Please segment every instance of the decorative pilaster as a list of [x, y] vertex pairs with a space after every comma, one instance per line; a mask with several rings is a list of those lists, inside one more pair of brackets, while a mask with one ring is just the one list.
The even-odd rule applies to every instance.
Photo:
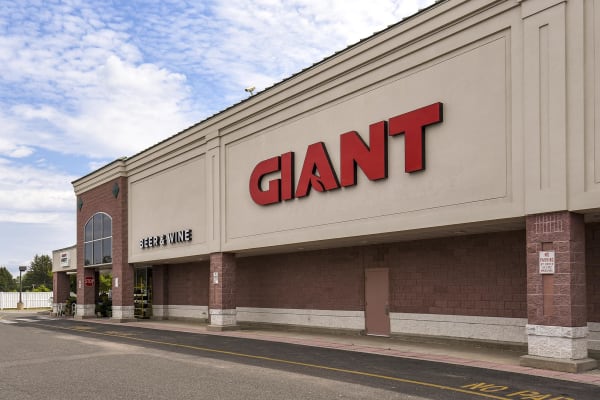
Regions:
[[[527, 286], [528, 320], [527, 330], [528, 340], [528, 356], [524, 356], [521, 360], [522, 365], [573, 372], [595, 368], [596, 362], [588, 358], [587, 347], [586, 274], [585, 267], [585, 227], [582, 215], [565, 211], [528, 216], [526, 221], [527, 239]], [[555, 268], [540, 267], [540, 251], [554, 256], [554, 261], [549, 264]]]
[[236, 310], [236, 295], [235, 291], [236, 263], [235, 255], [230, 253], [215, 253], [210, 255], [209, 296], [209, 308], [210, 324], [208, 328], [212, 330], [220, 330], [237, 329]]
[[133, 293], [134, 283], [134, 270], [131, 265], [124, 263], [114, 263], [115, 259], [113, 257], [113, 264], [112, 273], [113, 277], [112, 296], [112, 319], [121, 322], [129, 321], [134, 319]]

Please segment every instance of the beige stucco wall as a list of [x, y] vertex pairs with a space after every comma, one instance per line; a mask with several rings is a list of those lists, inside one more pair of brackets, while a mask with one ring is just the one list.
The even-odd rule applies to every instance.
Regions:
[[[52, 272], [67, 272], [76, 271], [77, 263], [77, 256], [76, 246], [72, 246], [67, 248], [52, 251]], [[67, 265], [61, 265], [61, 256], [63, 253], [67, 253], [68, 259]]]
[[[311, 99], [308, 107], [317, 109], [299, 119], [230, 142], [227, 136], [224, 152], [225, 160], [223, 245], [230, 249], [271, 244], [386, 232], [436, 226], [442, 223], [450, 224], [509, 217], [523, 213], [522, 202], [514, 203], [523, 196], [521, 183], [512, 181], [511, 171], [522, 168], [521, 159], [512, 157], [511, 141], [522, 132], [511, 132], [507, 97], [511, 91], [507, 70], [509, 43], [505, 32], [470, 43], [449, 41], [447, 54], [439, 55], [414, 69], [406, 70], [403, 58], [393, 61], [385, 73], [379, 71], [371, 78], [375, 83], [332, 105], [322, 106], [324, 94]], [[248, 176], [259, 161], [290, 151], [295, 151], [295, 172], [298, 181], [307, 145], [323, 140], [339, 176], [340, 155], [339, 134], [355, 130], [368, 142], [368, 128], [371, 124], [439, 101], [444, 104], [444, 122], [426, 128], [426, 170], [410, 174], [404, 172], [404, 136], [388, 138], [388, 178], [381, 181], [368, 181], [364, 175], [359, 175], [357, 186], [323, 193], [312, 191], [308, 197], [261, 207], [254, 203], [248, 194]], [[385, 84], [378, 83], [378, 79], [386, 79]]]
[[[134, 263], [193, 257], [199, 258], [216, 251], [259, 252], [275, 246], [299, 249], [312, 244], [332, 245], [365, 243], [374, 238], [386, 240], [523, 227], [525, 215], [566, 209], [585, 213], [587, 220], [600, 219], [600, 67], [600, 6], [593, 1], [527, 0], [448, 0], [308, 69], [262, 93], [256, 95], [131, 158], [110, 165], [73, 183], [77, 194], [116, 176], [129, 176], [129, 261]], [[294, 150], [296, 181], [298, 180], [308, 144], [323, 141], [339, 177], [339, 135], [356, 130], [367, 143], [369, 125], [436, 102], [444, 103], [444, 121], [426, 128], [426, 170], [410, 174], [404, 172], [404, 136], [388, 137], [388, 179], [371, 182], [359, 171], [357, 186], [324, 193], [314, 191], [307, 197], [261, 207], [252, 201], [248, 188], [250, 174], [257, 162]], [[141, 250], [138, 241], [146, 236], [193, 228], [192, 243]]]
[[[206, 147], [202, 145], [198, 147], [188, 146], [186, 151], [175, 157], [168, 155], [158, 167], [150, 168], [145, 164], [129, 176], [129, 201], [128, 205], [129, 237], [129, 258], [135, 262], [153, 261], [159, 259], [183, 258], [208, 253], [207, 234], [208, 206], [207, 187], [208, 176]], [[159, 247], [145, 248], [140, 247], [140, 240], [149, 236], [168, 235], [183, 230], [191, 230], [192, 241], [180, 243], [168, 243]]]

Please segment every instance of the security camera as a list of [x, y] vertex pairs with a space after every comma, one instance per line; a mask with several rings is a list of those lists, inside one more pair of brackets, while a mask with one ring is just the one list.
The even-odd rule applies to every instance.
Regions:
[[256, 89], [255, 86], [251, 86], [244, 89], [244, 90], [249, 93], [251, 94], [249, 95], [253, 95], [253, 91]]

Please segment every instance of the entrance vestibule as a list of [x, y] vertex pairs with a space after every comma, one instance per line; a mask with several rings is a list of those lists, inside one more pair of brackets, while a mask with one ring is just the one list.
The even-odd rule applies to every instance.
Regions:
[[135, 268], [134, 275], [134, 318], [146, 319], [152, 317], [152, 267], [146, 267]]

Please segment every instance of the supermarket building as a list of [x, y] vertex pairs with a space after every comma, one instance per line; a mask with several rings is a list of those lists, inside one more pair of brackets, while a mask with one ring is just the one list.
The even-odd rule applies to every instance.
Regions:
[[389, 336], [438, 337], [529, 345], [523, 365], [551, 364], [553, 369], [593, 369], [600, 346], [600, 7], [594, 0], [445, 0], [438, 3], [133, 156], [117, 160], [73, 182], [77, 203], [77, 243], [70, 266], [55, 269], [55, 303], [64, 303], [69, 269], [77, 275], [77, 318], [94, 317], [99, 271], [112, 272], [112, 319], [123, 320], [140, 317], [207, 321], [210, 329], [233, 329], [244, 325], [302, 327]]

